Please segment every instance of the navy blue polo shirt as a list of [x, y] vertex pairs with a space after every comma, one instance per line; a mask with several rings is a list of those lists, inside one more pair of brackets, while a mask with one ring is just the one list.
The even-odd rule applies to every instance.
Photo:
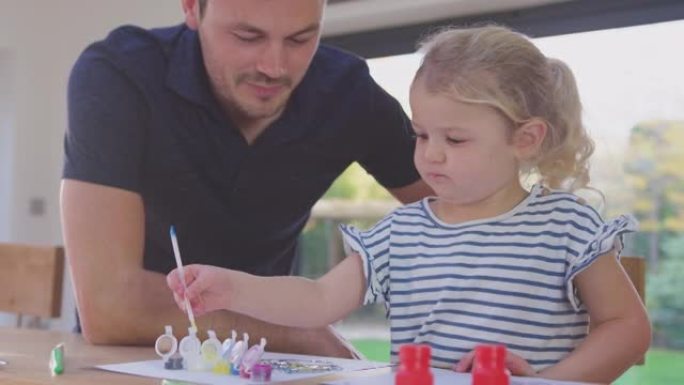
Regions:
[[412, 161], [413, 143], [409, 134], [409, 122], [400, 105], [373, 81], [363, 59], [330, 47], [320, 46], [302, 83], [294, 91], [282, 115], [250, 146], [223, 112], [211, 91], [203, 63], [197, 33], [182, 25], [168, 28], [149, 30], [127, 26], [115, 30], [104, 40], [90, 45], [80, 56], [71, 73], [68, 92], [69, 127], [65, 137], [65, 162], [62, 177], [120, 188], [138, 193], [143, 198], [145, 214], [144, 268], [165, 273], [175, 267], [169, 236], [169, 227], [175, 224], [184, 262], [211, 264], [262, 275], [281, 275], [290, 273], [298, 236], [309, 216], [311, 208], [341, 172], [356, 160], [386, 188], [409, 185], [419, 178]]

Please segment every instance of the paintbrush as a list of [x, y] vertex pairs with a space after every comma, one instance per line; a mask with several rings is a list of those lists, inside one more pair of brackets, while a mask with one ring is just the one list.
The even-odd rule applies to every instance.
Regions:
[[[184, 271], [179, 248], [175, 230], [174, 226], [170, 226], [170, 235], [174, 254], [180, 278], [185, 292], [187, 292], [187, 287], [186, 285]], [[190, 303], [185, 295], [184, 299], [186, 310], [192, 327], [197, 331], [194, 315]]]

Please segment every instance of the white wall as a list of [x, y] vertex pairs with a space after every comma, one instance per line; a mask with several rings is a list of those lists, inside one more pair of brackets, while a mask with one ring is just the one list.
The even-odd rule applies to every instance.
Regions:
[[9, 50], [4, 50], [0, 48], [0, 242], [8, 240], [9, 236], [10, 215], [9, 208], [12, 176], [13, 172], [12, 162], [13, 156], [12, 148], [13, 136], [10, 129], [13, 125], [14, 112], [13, 103], [14, 88], [12, 80], [13, 62], [13, 57]]
[[[160, 0], [63, 0], [55, 1], [33, 0], [0, 0], [0, 96], [0, 241], [21, 242], [39, 244], [62, 244], [59, 217], [58, 194], [63, 155], [62, 150], [63, 136], [66, 126], [66, 86], [70, 69], [80, 52], [91, 42], [103, 38], [110, 29], [122, 24], [133, 24], [149, 27], [171, 25], [182, 21], [180, 1]], [[71, 328], [74, 321], [74, 302], [70, 284], [67, 278], [64, 295], [63, 318], [52, 323], [53, 328], [66, 330]], [[32, 216], [29, 211], [29, 203], [34, 197], [45, 201], [45, 213], [39, 216]], [[0, 313], [0, 325], [11, 324], [14, 319]], [[4, 106], [9, 106], [9, 111], [2, 111]]]

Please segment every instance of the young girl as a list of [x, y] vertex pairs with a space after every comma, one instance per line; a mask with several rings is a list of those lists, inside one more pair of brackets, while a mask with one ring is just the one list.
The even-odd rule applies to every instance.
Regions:
[[[611, 382], [643, 355], [650, 343], [650, 326], [644, 308], [618, 261], [621, 234], [637, 230], [633, 218], [625, 216], [606, 222], [571, 191], [588, 186], [588, 161], [594, 148], [581, 123], [581, 107], [572, 73], [562, 62], [545, 57], [525, 36], [501, 27], [490, 26], [470, 29], [449, 29], [436, 34], [424, 43], [425, 55], [410, 90], [413, 126], [416, 136], [415, 163], [423, 179], [432, 187], [436, 196], [397, 209], [366, 232], [345, 226], [341, 227], [349, 257], [317, 281], [296, 277], [265, 278], [215, 267], [192, 265], [185, 267], [187, 291], [183, 291], [176, 269], [166, 277], [181, 310], [186, 295], [197, 315], [222, 308], [237, 311], [270, 322], [299, 327], [319, 327], [339, 320], [364, 303], [385, 302], [391, 324], [392, 360], [396, 361], [400, 344], [425, 343], [432, 347], [434, 366], [452, 366], [459, 371], [469, 370], [475, 345], [487, 343], [505, 344], [508, 349], [507, 365], [513, 374], [579, 381]], [[540, 181], [528, 191], [521, 185], [521, 173], [538, 175]]]

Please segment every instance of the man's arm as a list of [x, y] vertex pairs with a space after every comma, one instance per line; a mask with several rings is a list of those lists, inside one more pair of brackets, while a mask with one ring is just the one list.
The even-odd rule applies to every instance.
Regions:
[[[163, 325], [173, 325], [177, 335], [184, 335], [189, 323], [185, 314], [178, 310], [166, 284], [165, 275], [143, 269], [144, 225], [144, 212], [142, 199], [136, 192], [80, 181], [64, 179], [61, 188], [61, 211], [65, 245], [84, 336], [90, 342], [96, 344], [151, 345], [163, 331]], [[227, 336], [231, 329], [268, 339], [270, 350], [353, 358], [353, 349], [340, 339], [331, 328], [311, 330], [276, 326], [225, 311], [206, 314], [197, 320], [199, 330], [215, 329], [219, 335]]]
[[434, 193], [430, 187], [421, 179], [409, 185], [403, 187], [395, 188], [388, 189], [389, 192], [398, 200], [404, 204], [412, 203], [430, 195], [434, 195]]

